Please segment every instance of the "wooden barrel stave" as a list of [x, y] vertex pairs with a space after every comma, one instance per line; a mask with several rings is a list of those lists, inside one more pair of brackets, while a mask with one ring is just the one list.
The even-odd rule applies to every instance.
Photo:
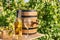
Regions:
[[37, 16], [37, 12], [22, 12], [22, 16]]
[[33, 34], [37, 32], [37, 29], [32, 29], [26, 30], [28, 29], [24, 29], [22, 30], [23, 34]]
[[[24, 20], [31, 20], [29, 26], [27, 27], [31, 28], [34, 28], [39, 26], [36, 24], [37, 22], [36, 19], [37, 21], [37, 17], [27, 17], [29, 18], [25, 17], [27, 18], [22, 18], [23, 24], [23, 28], [25, 28], [24, 23], [25, 23]], [[36, 22], [35, 24], [32, 24], [32, 22]], [[26, 23], [27, 23], [27, 22], [26, 21]]]

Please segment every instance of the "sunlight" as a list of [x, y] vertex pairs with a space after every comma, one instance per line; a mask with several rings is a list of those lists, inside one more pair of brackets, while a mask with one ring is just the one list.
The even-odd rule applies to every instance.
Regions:
[[24, 0], [25, 2], [29, 2], [29, 0]]

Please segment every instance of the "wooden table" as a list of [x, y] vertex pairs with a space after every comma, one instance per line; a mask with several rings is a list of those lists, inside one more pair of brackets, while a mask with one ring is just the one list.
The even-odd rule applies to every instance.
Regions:
[[[23, 36], [18, 38], [18, 40], [34, 40], [34, 39], [44, 36], [43, 34], [37, 33], [36, 34], [30, 35], [27, 36], [27, 35], [22, 35]], [[3, 40], [13, 40], [12, 37], [8, 36], [6, 33], [3, 34]], [[16, 39], [13, 39], [16, 40]], [[16, 38], [16, 37], [15, 37]], [[1, 39], [0, 40], [1, 40]]]
[[27, 35], [23, 35], [21, 39], [22, 40], [33, 40], [40, 37], [45, 36], [43, 34], [37, 33], [36, 34], [30, 35], [27, 37]]
[[[20, 36], [18, 40], [32, 40], [33, 40], [40, 37], [45, 36], [43, 34], [37, 33], [36, 34], [30, 35], [26, 36], [28, 35], [23, 35], [21, 38]], [[5, 40], [17, 40], [17, 39], [14, 39], [17, 37], [16, 35], [15, 38], [13, 39], [11, 39], [13, 38], [6, 35], [7, 36], [2, 39]]]

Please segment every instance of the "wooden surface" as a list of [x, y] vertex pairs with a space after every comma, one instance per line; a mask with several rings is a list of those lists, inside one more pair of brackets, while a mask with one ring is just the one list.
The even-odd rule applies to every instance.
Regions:
[[[37, 33], [32, 35], [29, 35], [27, 36], [27, 35], [24, 35], [22, 37], [20, 37], [17, 39], [17, 36], [11, 37], [7, 35], [6, 33], [3, 35], [3, 39], [2, 40], [33, 40], [40, 37], [45, 36], [43, 34]], [[1, 40], [1, 39], [0, 40]]]
[[45, 36], [43, 34], [37, 33], [36, 34], [30, 35], [26, 36], [28, 35], [24, 35], [19, 39], [22, 40], [33, 40], [40, 37]]

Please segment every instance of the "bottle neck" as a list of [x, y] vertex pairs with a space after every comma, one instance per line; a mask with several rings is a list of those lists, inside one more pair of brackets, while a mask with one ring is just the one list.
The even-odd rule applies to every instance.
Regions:
[[21, 18], [21, 10], [18, 10], [17, 13], [17, 18]]

